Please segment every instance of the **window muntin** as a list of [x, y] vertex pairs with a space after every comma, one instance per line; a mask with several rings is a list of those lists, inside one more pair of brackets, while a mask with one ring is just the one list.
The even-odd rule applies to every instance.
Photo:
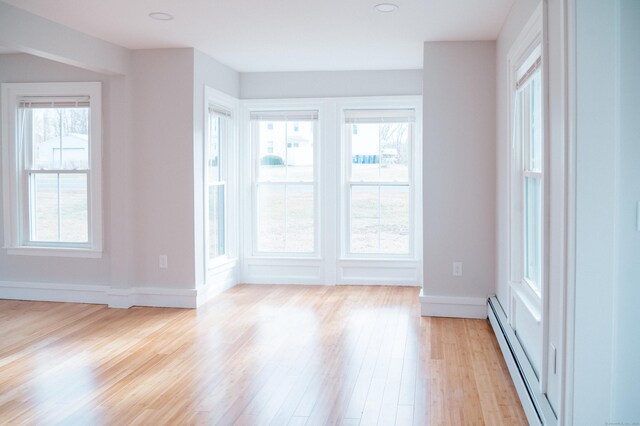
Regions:
[[393, 255], [406, 256], [412, 253], [412, 239], [410, 234], [412, 215], [411, 151], [413, 140], [415, 110], [344, 110], [346, 130], [345, 134], [349, 152], [348, 161], [347, 183], [349, 199], [349, 225], [346, 252], [352, 255]]
[[542, 282], [543, 248], [543, 186], [544, 177], [543, 154], [542, 91], [539, 49], [524, 63], [527, 69], [517, 73], [522, 75], [516, 86], [515, 103], [515, 141], [521, 153], [520, 179], [519, 183], [522, 196], [522, 210], [523, 281], [539, 296], [541, 292]]
[[41, 254], [44, 249], [51, 255], [100, 257], [102, 241], [101, 214], [101, 83], [8, 83], [2, 85], [3, 159], [5, 218], [5, 243], [9, 254]]
[[266, 254], [316, 254], [316, 204], [315, 157], [318, 128], [318, 110], [304, 111], [255, 111], [250, 113], [251, 127], [251, 138], [254, 149], [254, 159], [255, 169], [254, 184], [255, 196], [254, 200], [255, 228], [254, 251]]

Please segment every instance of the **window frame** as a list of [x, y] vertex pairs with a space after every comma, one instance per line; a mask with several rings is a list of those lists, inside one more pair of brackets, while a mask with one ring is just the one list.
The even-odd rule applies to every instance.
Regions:
[[[224, 93], [205, 85], [204, 90], [204, 104], [203, 108], [204, 124], [202, 163], [203, 170], [202, 177], [202, 188], [203, 214], [202, 221], [204, 233], [204, 244], [203, 251], [204, 263], [207, 277], [217, 269], [237, 260], [238, 253], [237, 232], [237, 214], [229, 215], [236, 212], [237, 196], [235, 192], [237, 187], [236, 174], [238, 131], [238, 112], [239, 104], [238, 100]], [[209, 251], [209, 200], [208, 163], [209, 159], [208, 144], [211, 130], [209, 124], [211, 109], [222, 115], [228, 115], [224, 137], [220, 139], [219, 156], [220, 179], [217, 183], [224, 182], [224, 254], [211, 259]]]
[[[341, 153], [340, 202], [341, 229], [339, 238], [340, 244], [340, 260], [416, 260], [419, 256], [416, 233], [421, 231], [421, 224], [417, 224], [417, 217], [422, 217], [418, 210], [416, 195], [417, 185], [421, 178], [421, 170], [419, 162], [422, 158], [420, 137], [421, 133], [419, 115], [421, 115], [421, 107], [418, 100], [411, 99], [399, 99], [367, 100], [355, 102], [345, 102], [339, 104], [339, 121]], [[410, 157], [407, 181], [402, 183], [381, 180], [368, 182], [351, 181], [352, 161], [351, 133], [345, 117], [345, 110], [360, 110], [364, 111], [385, 110], [414, 110], [414, 118], [409, 127], [410, 138], [409, 145]], [[407, 253], [360, 253], [351, 251], [351, 191], [354, 186], [368, 186], [381, 188], [383, 186], [395, 186], [408, 187], [409, 205], [408, 209], [409, 239], [409, 249]]]
[[[102, 193], [101, 172], [102, 150], [102, 82], [57, 82], [55, 83], [5, 83], [1, 84], [2, 104], [2, 151], [3, 163], [4, 247], [9, 255], [24, 255], [101, 258], [103, 238], [102, 231]], [[17, 134], [17, 113], [20, 99], [24, 97], [48, 98], [55, 97], [89, 97], [89, 129], [87, 183], [87, 199], [88, 243], [82, 243], [29, 241], [30, 211], [27, 162], [25, 157], [32, 146], [26, 143], [21, 152], [18, 147]]]
[[[537, 36], [517, 61], [513, 65], [511, 73], [510, 95], [511, 99], [511, 119], [513, 126], [511, 134], [513, 150], [511, 158], [512, 164], [511, 202], [512, 215], [511, 222], [512, 246], [518, 246], [517, 255], [511, 258], [511, 281], [520, 284], [519, 288], [522, 295], [538, 313], [541, 309], [541, 305], [547, 267], [546, 262], [546, 255], [547, 205], [546, 200], [547, 192], [545, 175], [546, 167], [546, 129], [545, 122], [546, 110], [544, 104], [542, 54], [542, 44]], [[540, 228], [539, 233], [540, 243], [539, 258], [540, 268], [539, 272], [540, 276], [538, 284], [533, 282], [527, 277], [527, 225], [526, 221], [527, 217], [526, 182], [529, 177], [540, 181]], [[534, 170], [530, 166], [531, 157], [530, 152], [531, 143], [530, 138], [531, 129], [530, 122], [525, 120], [525, 112], [530, 113], [529, 109], [531, 98], [524, 93], [538, 73], [540, 73], [541, 97], [540, 101], [541, 115], [541, 146], [540, 171]], [[541, 61], [535, 71], [527, 76], [526, 72], [537, 60]]]
[[[323, 109], [323, 104], [314, 102], [301, 102], [293, 101], [271, 102], [254, 102], [245, 106], [247, 138], [250, 155], [250, 171], [249, 182], [251, 190], [250, 212], [251, 220], [250, 243], [248, 253], [252, 258], [307, 259], [317, 259], [321, 257], [322, 249], [321, 233], [322, 217], [320, 199], [322, 192], [321, 174], [322, 164], [321, 156]], [[313, 162], [313, 182], [277, 181], [269, 182], [259, 181], [259, 167], [260, 147], [253, 135], [254, 122], [250, 119], [252, 114], [262, 112], [268, 113], [289, 112], [297, 112], [314, 112], [318, 115], [314, 125]], [[258, 247], [259, 222], [258, 199], [258, 189], [260, 185], [284, 186], [301, 184], [313, 187], [314, 227], [314, 250], [310, 252], [292, 252], [288, 251], [278, 252], [261, 251]], [[297, 120], [290, 120], [289, 123]]]

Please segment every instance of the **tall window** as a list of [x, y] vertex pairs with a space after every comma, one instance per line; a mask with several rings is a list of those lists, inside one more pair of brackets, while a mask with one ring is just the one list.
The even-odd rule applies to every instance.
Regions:
[[413, 204], [412, 199], [412, 148], [414, 133], [415, 111], [407, 109], [396, 110], [344, 110], [346, 131], [344, 133], [349, 150], [347, 171], [348, 211], [349, 234], [347, 244], [347, 254], [364, 254], [409, 255], [412, 251], [412, 239], [410, 234]]
[[226, 254], [225, 229], [226, 171], [223, 166], [227, 162], [223, 160], [226, 154], [224, 150], [228, 145], [230, 126], [230, 112], [210, 105], [208, 116], [205, 159], [206, 165], [205, 172], [206, 203], [207, 217], [206, 226], [208, 258], [210, 262]]
[[315, 200], [316, 196], [315, 157], [317, 134], [318, 111], [255, 111], [250, 113], [251, 127], [251, 137], [254, 156], [254, 226], [255, 230], [254, 251], [261, 253], [295, 253], [308, 254], [316, 252], [316, 217]]
[[519, 183], [522, 193], [523, 257], [523, 279], [536, 293], [540, 295], [542, 278], [543, 193], [544, 179], [543, 154], [542, 95], [540, 66], [541, 62], [540, 51], [536, 50], [518, 71], [515, 98], [515, 142], [522, 154]]
[[101, 247], [100, 186], [100, 83], [41, 83], [37, 84], [3, 84], [3, 117], [6, 128], [4, 144], [6, 189], [5, 199], [10, 211], [5, 225], [9, 248], [81, 249], [99, 251]]

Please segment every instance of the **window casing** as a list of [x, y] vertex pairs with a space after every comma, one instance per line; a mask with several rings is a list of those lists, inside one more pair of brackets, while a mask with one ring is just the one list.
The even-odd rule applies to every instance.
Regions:
[[343, 255], [347, 257], [413, 257], [414, 253], [414, 217], [413, 156], [415, 109], [345, 109], [343, 113], [344, 119], [344, 139], [348, 152], [344, 159], [345, 167], [346, 216], [347, 232], [343, 239]]
[[253, 154], [253, 168], [252, 172], [253, 190], [253, 254], [277, 256], [312, 256], [318, 253], [317, 221], [317, 169], [316, 152], [318, 148], [318, 110], [278, 110], [276, 111], [250, 111], [250, 137]]
[[10, 254], [38, 254], [72, 256], [99, 257], [102, 249], [101, 198], [101, 83], [17, 83], [2, 85], [4, 196], [5, 212], [5, 244]]
[[206, 133], [205, 158], [205, 215], [206, 253], [207, 263], [211, 266], [219, 259], [227, 255], [226, 209], [227, 203], [227, 171], [225, 166], [227, 162], [225, 150], [229, 148], [229, 140], [231, 136], [231, 113], [225, 109], [210, 105], [208, 109]]
[[518, 70], [516, 74], [517, 79], [514, 91], [514, 146], [518, 154], [516, 163], [517, 179], [513, 182], [519, 187], [515, 190], [519, 195], [516, 199], [520, 199], [520, 216], [518, 221], [521, 225], [520, 237], [521, 255], [520, 279], [539, 298], [541, 294], [543, 281], [544, 189], [544, 162], [542, 86], [541, 59], [541, 48], [536, 48]]

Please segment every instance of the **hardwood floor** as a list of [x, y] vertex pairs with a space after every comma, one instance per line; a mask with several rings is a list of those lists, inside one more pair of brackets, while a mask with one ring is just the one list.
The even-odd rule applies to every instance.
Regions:
[[364, 425], [500, 425], [526, 424], [526, 420], [488, 321], [419, 317], [418, 288], [385, 287], [256, 286], [240, 285], [226, 292], [197, 310], [154, 308], [109, 309], [100, 305], [10, 301], [0, 300], [0, 423], [59, 424], [160, 424], [319, 425], [323, 424]]

